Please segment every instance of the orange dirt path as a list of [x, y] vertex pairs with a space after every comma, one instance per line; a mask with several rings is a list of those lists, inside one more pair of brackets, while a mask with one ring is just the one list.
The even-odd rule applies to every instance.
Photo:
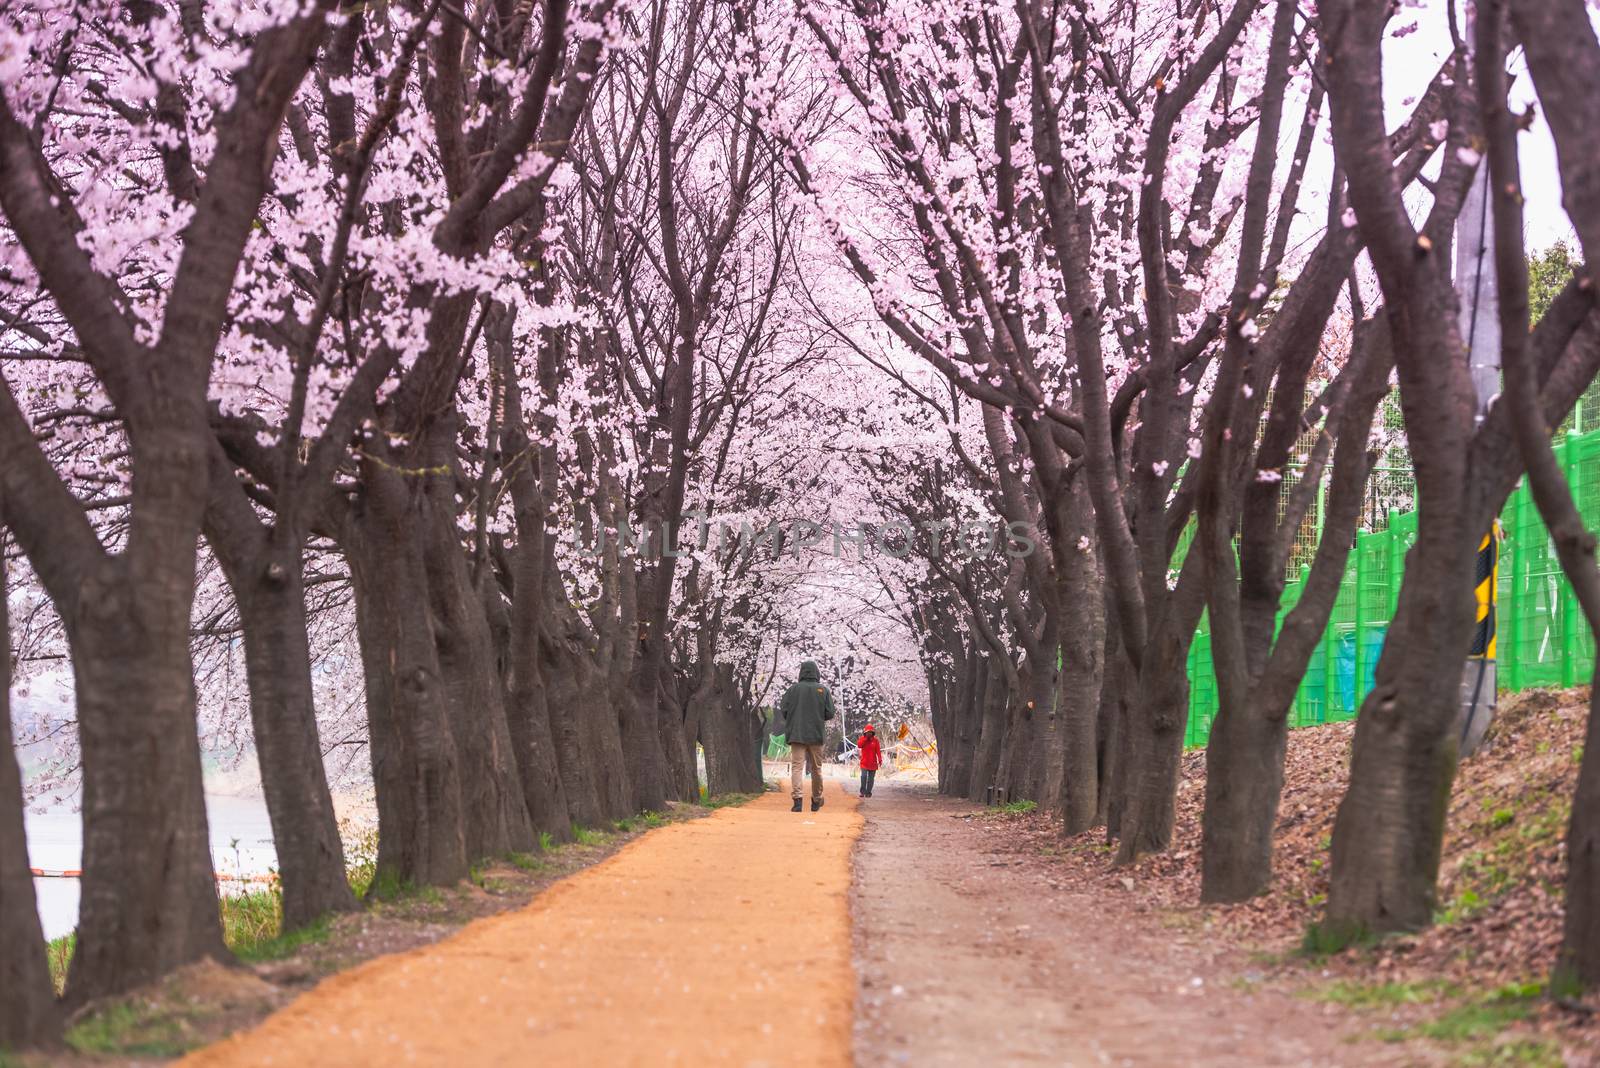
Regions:
[[653, 831], [606, 860], [555, 885], [524, 909], [475, 922], [441, 943], [369, 962], [324, 981], [255, 1028], [184, 1058], [184, 1066], [601, 1064], [616, 1065], [711, 1064], [841, 1066], [850, 1064], [854, 994], [849, 903], [852, 846], [862, 827], [856, 800], [830, 781], [822, 811], [792, 814], [787, 791]]

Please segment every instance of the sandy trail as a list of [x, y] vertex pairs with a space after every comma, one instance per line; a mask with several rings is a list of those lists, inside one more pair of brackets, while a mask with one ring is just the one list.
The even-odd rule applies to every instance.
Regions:
[[1241, 989], [1248, 962], [1240, 954], [1131, 913], [1116, 899], [1089, 899], [1052, 886], [1049, 871], [1036, 857], [990, 850], [981, 824], [959, 818], [976, 807], [919, 790], [883, 788], [861, 806], [868, 823], [857, 850], [853, 905], [860, 986], [855, 1024], [857, 1065], [967, 1066], [971, 1065], [1272, 1066], [1388, 1065], [1417, 1063], [1417, 1054], [1370, 1041], [1350, 1042], [1350, 1019], [1327, 1007], [1272, 989]]
[[525, 909], [476, 922], [442, 943], [368, 963], [325, 981], [254, 1029], [198, 1052], [179, 1063], [196, 1066], [318, 1065], [707, 1064], [831, 1066], [849, 1064], [851, 1015], [855, 988], [848, 909], [851, 849], [861, 827], [856, 800], [830, 781], [823, 810], [793, 815], [786, 792], [647, 834], [609, 859], [554, 886]]

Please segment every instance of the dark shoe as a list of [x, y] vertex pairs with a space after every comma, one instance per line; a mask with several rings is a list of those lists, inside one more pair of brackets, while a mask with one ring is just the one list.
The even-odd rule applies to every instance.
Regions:
[[793, 802], [791, 811], [796, 812], [802, 812], [802, 800], [797, 798], [792, 801]]
[[815, 812], [823, 806], [824, 802], [822, 798], [812, 799], [811, 806], [811, 811]]

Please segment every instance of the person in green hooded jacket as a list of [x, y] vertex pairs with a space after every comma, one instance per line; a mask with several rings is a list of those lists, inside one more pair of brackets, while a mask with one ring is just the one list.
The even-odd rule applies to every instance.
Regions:
[[801, 665], [798, 681], [786, 688], [779, 706], [784, 721], [786, 738], [791, 754], [792, 812], [802, 812], [802, 794], [803, 769], [809, 763], [812, 783], [811, 811], [816, 811], [823, 806], [822, 745], [825, 738], [826, 722], [834, 717], [836, 711], [830, 690], [821, 684], [817, 665], [812, 661], [806, 661]]

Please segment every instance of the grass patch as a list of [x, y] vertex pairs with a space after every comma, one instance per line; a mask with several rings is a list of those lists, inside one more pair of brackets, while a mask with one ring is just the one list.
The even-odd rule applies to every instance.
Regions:
[[415, 888], [410, 881], [401, 877], [398, 873], [390, 868], [376, 873], [368, 879], [361, 898], [364, 902], [399, 900]]
[[615, 826], [616, 830], [623, 833], [628, 833], [635, 830], [652, 829], [664, 825], [667, 821], [665, 816], [658, 812], [651, 810], [647, 810], [635, 816], [616, 821]]
[[436, 886], [417, 886], [413, 881], [401, 877], [391, 869], [384, 869], [374, 878], [363, 898], [364, 902], [400, 903], [406, 901], [419, 901], [429, 904], [439, 904], [443, 902], [444, 896], [442, 889]]
[[75, 949], [76, 936], [74, 931], [49, 941], [46, 946], [48, 966], [56, 993], [59, 997], [64, 990], [67, 971]]
[[255, 962], [277, 960], [290, 956], [302, 947], [326, 941], [332, 931], [332, 916], [324, 915], [314, 920], [308, 925], [261, 940], [248, 947], [234, 947], [240, 959], [246, 962]]
[[1552, 1042], [1535, 1039], [1519, 1039], [1505, 1043], [1496, 1043], [1468, 1051], [1455, 1060], [1455, 1064], [1461, 1068], [1565, 1068], [1566, 1061], [1559, 1046]]
[[1488, 905], [1477, 892], [1471, 889], [1467, 889], [1452, 898], [1445, 908], [1435, 913], [1435, 922], [1439, 924], [1452, 924], [1469, 918], [1483, 910]]
[[605, 832], [573, 824], [572, 831], [574, 842], [579, 845], [590, 846], [604, 844], [611, 836]]
[[358, 829], [348, 823], [340, 823], [341, 837], [344, 841], [347, 880], [358, 899], [365, 897], [376, 874], [377, 868], [378, 834], [376, 828], [370, 827]]
[[275, 886], [268, 890], [251, 891], [245, 894], [220, 897], [221, 916], [225, 943], [238, 954], [244, 956], [277, 939], [282, 929], [281, 890]]
[[1314, 959], [1335, 955], [1353, 947], [1368, 947], [1378, 942], [1378, 936], [1363, 924], [1325, 920], [1308, 926], [1300, 947], [1300, 955]]
[[176, 1021], [163, 1015], [142, 1013], [133, 1005], [122, 1001], [90, 1014], [68, 1029], [64, 1036], [67, 1045], [77, 1052], [88, 1054], [112, 1054], [158, 1056], [178, 1056], [189, 1048]]
[[701, 805], [706, 808], [715, 810], [744, 804], [761, 795], [750, 793], [725, 793], [707, 797], [702, 791]]
[[1035, 801], [1026, 799], [1007, 802], [1003, 804], [991, 807], [1001, 813], [1012, 815], [1028, 814], [1038, 808]]
[[1509, 984], [1484, 997], [1453, 1008], [1433, 1019], [1407, 1028], [1386, 1030], [1378, 1035], [1386, 1041], [1404, 1041], [1421, 1038], [1452, 1044], [1481, 1041], [1497, 1035], [1508, 1027], [1527, 1018], [1533, 1011], [1534, 1003], [1543, 993], [1543, 985], [1535, 984]]
[[1446, 904], [1435, 915], [1436, 923], [1449, 924], [1468, 919], [1489, 908], [1526, 879], [1542, 851], [1554, 847], [1564, 833], [1570, 811], [1569, 802], [1557, 800], [1530, 814], [1519, 815], [1509, 808], [1495, 808], [1481, 827], [1488, 837], [1481, 848], [1472, 850], [1462, 857], [1450, 882], [1454, 892]]
[[510, 852], [506, 858], [508, 863], [522, 871], [531, 872], [540, 872], [548, 867], [548, 863], [540, 857], [531, 854], [516, 852]]
[[539, 847], [542, 852], [548, 853], [553, 851], [557, 846], [551, 832], [542, 830], [539, 834]]
[[[241, 895], [221, 897], [219, 907], [225, 943], [242, 961], [251, 962], [281, 959], [290, 955], [301, 947], [325, 940], [332, 931], [331, 917], [320, 917], [307, 926], [287, 932], [282, 931], [281, 891], [274, 887]], [[63, 991], [67, 974], [75, 949], [75, 932], [51, 940], [47, 945], [47, 959], [53, 984], [58, 995]]]
[[1427, 980], [1416, 982], [1396, 982], [1368, 983], [1346, 980], [1338, 981], [1302, 992], [1302, 996], [1355, 1008], [1366, 1009], [1433, 1002], [1457, 993], [1458, 989], [1454, 984], [1441, 980]]

